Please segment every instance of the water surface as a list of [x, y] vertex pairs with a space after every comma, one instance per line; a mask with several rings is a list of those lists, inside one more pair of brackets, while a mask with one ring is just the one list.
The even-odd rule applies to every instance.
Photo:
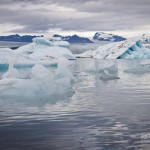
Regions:
[[79, 80], [72, 85], [75, 93], [72, 95], [67, 95], [65, 97], [51, 97], [45, 100], [44, 98], [37, 99], [30, 99], [7, 96], [0, 97], [0, 149], [5, 150], [86, 150], [150, 150], [150, 110], [150, 60], [108, 60], [86, 59], [77, 59], [72, 66], [71, 69], [74, 75]]

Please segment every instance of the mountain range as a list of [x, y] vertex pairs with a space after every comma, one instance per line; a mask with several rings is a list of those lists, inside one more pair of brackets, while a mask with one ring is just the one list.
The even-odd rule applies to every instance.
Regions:
[[67, 36], [63, 36], [56, 34], [54, 34], [51, 40], [59, 40], [66, 41], [70, 43], [93, 43], [90, 39], [83, 37], [77, 36], [79, 35]]
[[96, 32], [94, 36], [92, 37], [94, 38], [90, 40], [89, 38], [81, 37], [77, 36], [79, 35], [67, 36], [63, 36], [56, 34], [54, 34], [52, 38], [49, 40], [59, 40], [68, 41], [70, 43], [94, 43], [98, 41], [104, 41], [117, 42], [121, 41], [126, 40], [126, 38], [116, 35], [106, 33], [102, 32]]
[[102, 32], [96, 32], [94, 36], [93, 35], [93, 40], [103, 41], [107, 41], [118, 42], [126, 40], [127, 39], [121, 36], [110, 34]]
[[44, 37], [43, 35], [39, 36], [37, 36], [25, 35], [21, 36], [17, 34], [13, 35], [5, 36], [0, 36], [0, 41], [5, 41], [9, 42], [7, 41], [12, 42], [32, 42], [32, 39], [38, 37]]
[[[99, 42], [104, 41], [117, 42], [122, 41], [127, 39], [121, 36], [110, 34], [102, 32], [96, 32], [94, 36], [90, 39], [85, 37], [81, 37], [77, 35], [68, 36], [64, 36], [57, 34], [55, 34], [48, 40], [53, 41], [66, 41], [70, 43], [94, 43], [98, 41]], [[44, 37], [43, 35], [39, 36], [37, 36], [25, 35], [21, 36], [17, 34], [16, 35], [2, 36], [0, 36], [0, 41], [18, 42], [32, 42], [32, 39], [38, 37]]]

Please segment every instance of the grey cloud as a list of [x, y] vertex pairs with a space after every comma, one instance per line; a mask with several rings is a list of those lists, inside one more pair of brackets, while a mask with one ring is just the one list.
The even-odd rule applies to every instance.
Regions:
[[[60, 28], [63, 30], [91, 31], [102, 30], [114, 30], [137, 29], [142, 29], [145, 25], [149, 26], [150, 22], [149, 16], [150, 12], [150, 1], [148, 0], [91, 0], [76, 0], [78, 1], [72, 0], [1, 0], [0, 13], [0, 23], [12, 23], [18, 25], [25, 26], [21, 29], [14, 30], [17, 32], [45, 32], [50, 29], [55, 28]], [[44, 7], [39, 8], [40, 4], [45, 4], [45, 6], [50, 6], [48, 5], [55, 4], [57, 8], [57, 6], [62, 6], [67, 9], [67, 8], [71, 8], [76, 11], [60, 11], [56, 9], [52, 10], [49, 8], [42, 8]], [[31, 10], [32, 8], [27, 10], [24, 7], [28, 8], [29, 5], [34, 7], [38, 6], [38, 9]], [[13, 5], [14, 9], [8, 8], [6, 4]], [[18, 9], [17, 5], [20, 5], [20, 8]]]

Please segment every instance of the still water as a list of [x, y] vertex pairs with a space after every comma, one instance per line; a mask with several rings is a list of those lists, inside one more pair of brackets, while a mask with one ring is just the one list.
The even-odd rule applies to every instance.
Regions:
[[79, 80], [71, 86], [75, 92], [71, 95], [66, 95], [65, 99], [60, 97], [56, 100], [53, 96], [48, 100], [43, 98], [35, 100], [29, 99], [13, 98], [5, 96], [1, 97], [0, 102], [0, 150], [81, 150], [150, 150], [150, 70], [150, 60], [108, 60], [86, 59], [77, 59], [72, 66], [71, 69], [74, 75]]

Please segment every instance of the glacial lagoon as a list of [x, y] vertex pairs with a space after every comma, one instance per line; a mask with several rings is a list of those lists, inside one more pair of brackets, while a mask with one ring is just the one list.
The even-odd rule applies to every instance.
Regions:
[[[34, 149], [39, 150], [150, 150], [150, 77], [150, 60], [104, 60], [88, 58], [79, 58], [71, 64], [70, 69], [76, 80], [72, 82], [67, 92], [59, 95], [53, 95], [50, 93], [44, 92], [41, 87], [34, 88], [28, 84], [27, 85], [31, 91], [26, 94], [22, 87], [18, 93], [11, 95], [9, 87], [5, 89], [5, 94], [4, 94], [1, 86], [0, 99], [0, 149], [5, 150], [30, 150]], [[21, 72], [28, 72], [33, 66], [20, 67], [16, 66], [15, 68]], [[0, 73], [1, 78], [7, 69], [7, 67], [2, 64], [3, 68]], [[56, 88], [56, 94], [60, 91]], [[18, 95], [19, 92], [25, 94], [21, 95]], [[52, 87], [46, 86], [46, 89]], [[33, 93], [35, 97], [31, 97]], [[34, 93], [35, 88], [37, 93]], [[51, 68], [54, 69], [55, 65]]]

